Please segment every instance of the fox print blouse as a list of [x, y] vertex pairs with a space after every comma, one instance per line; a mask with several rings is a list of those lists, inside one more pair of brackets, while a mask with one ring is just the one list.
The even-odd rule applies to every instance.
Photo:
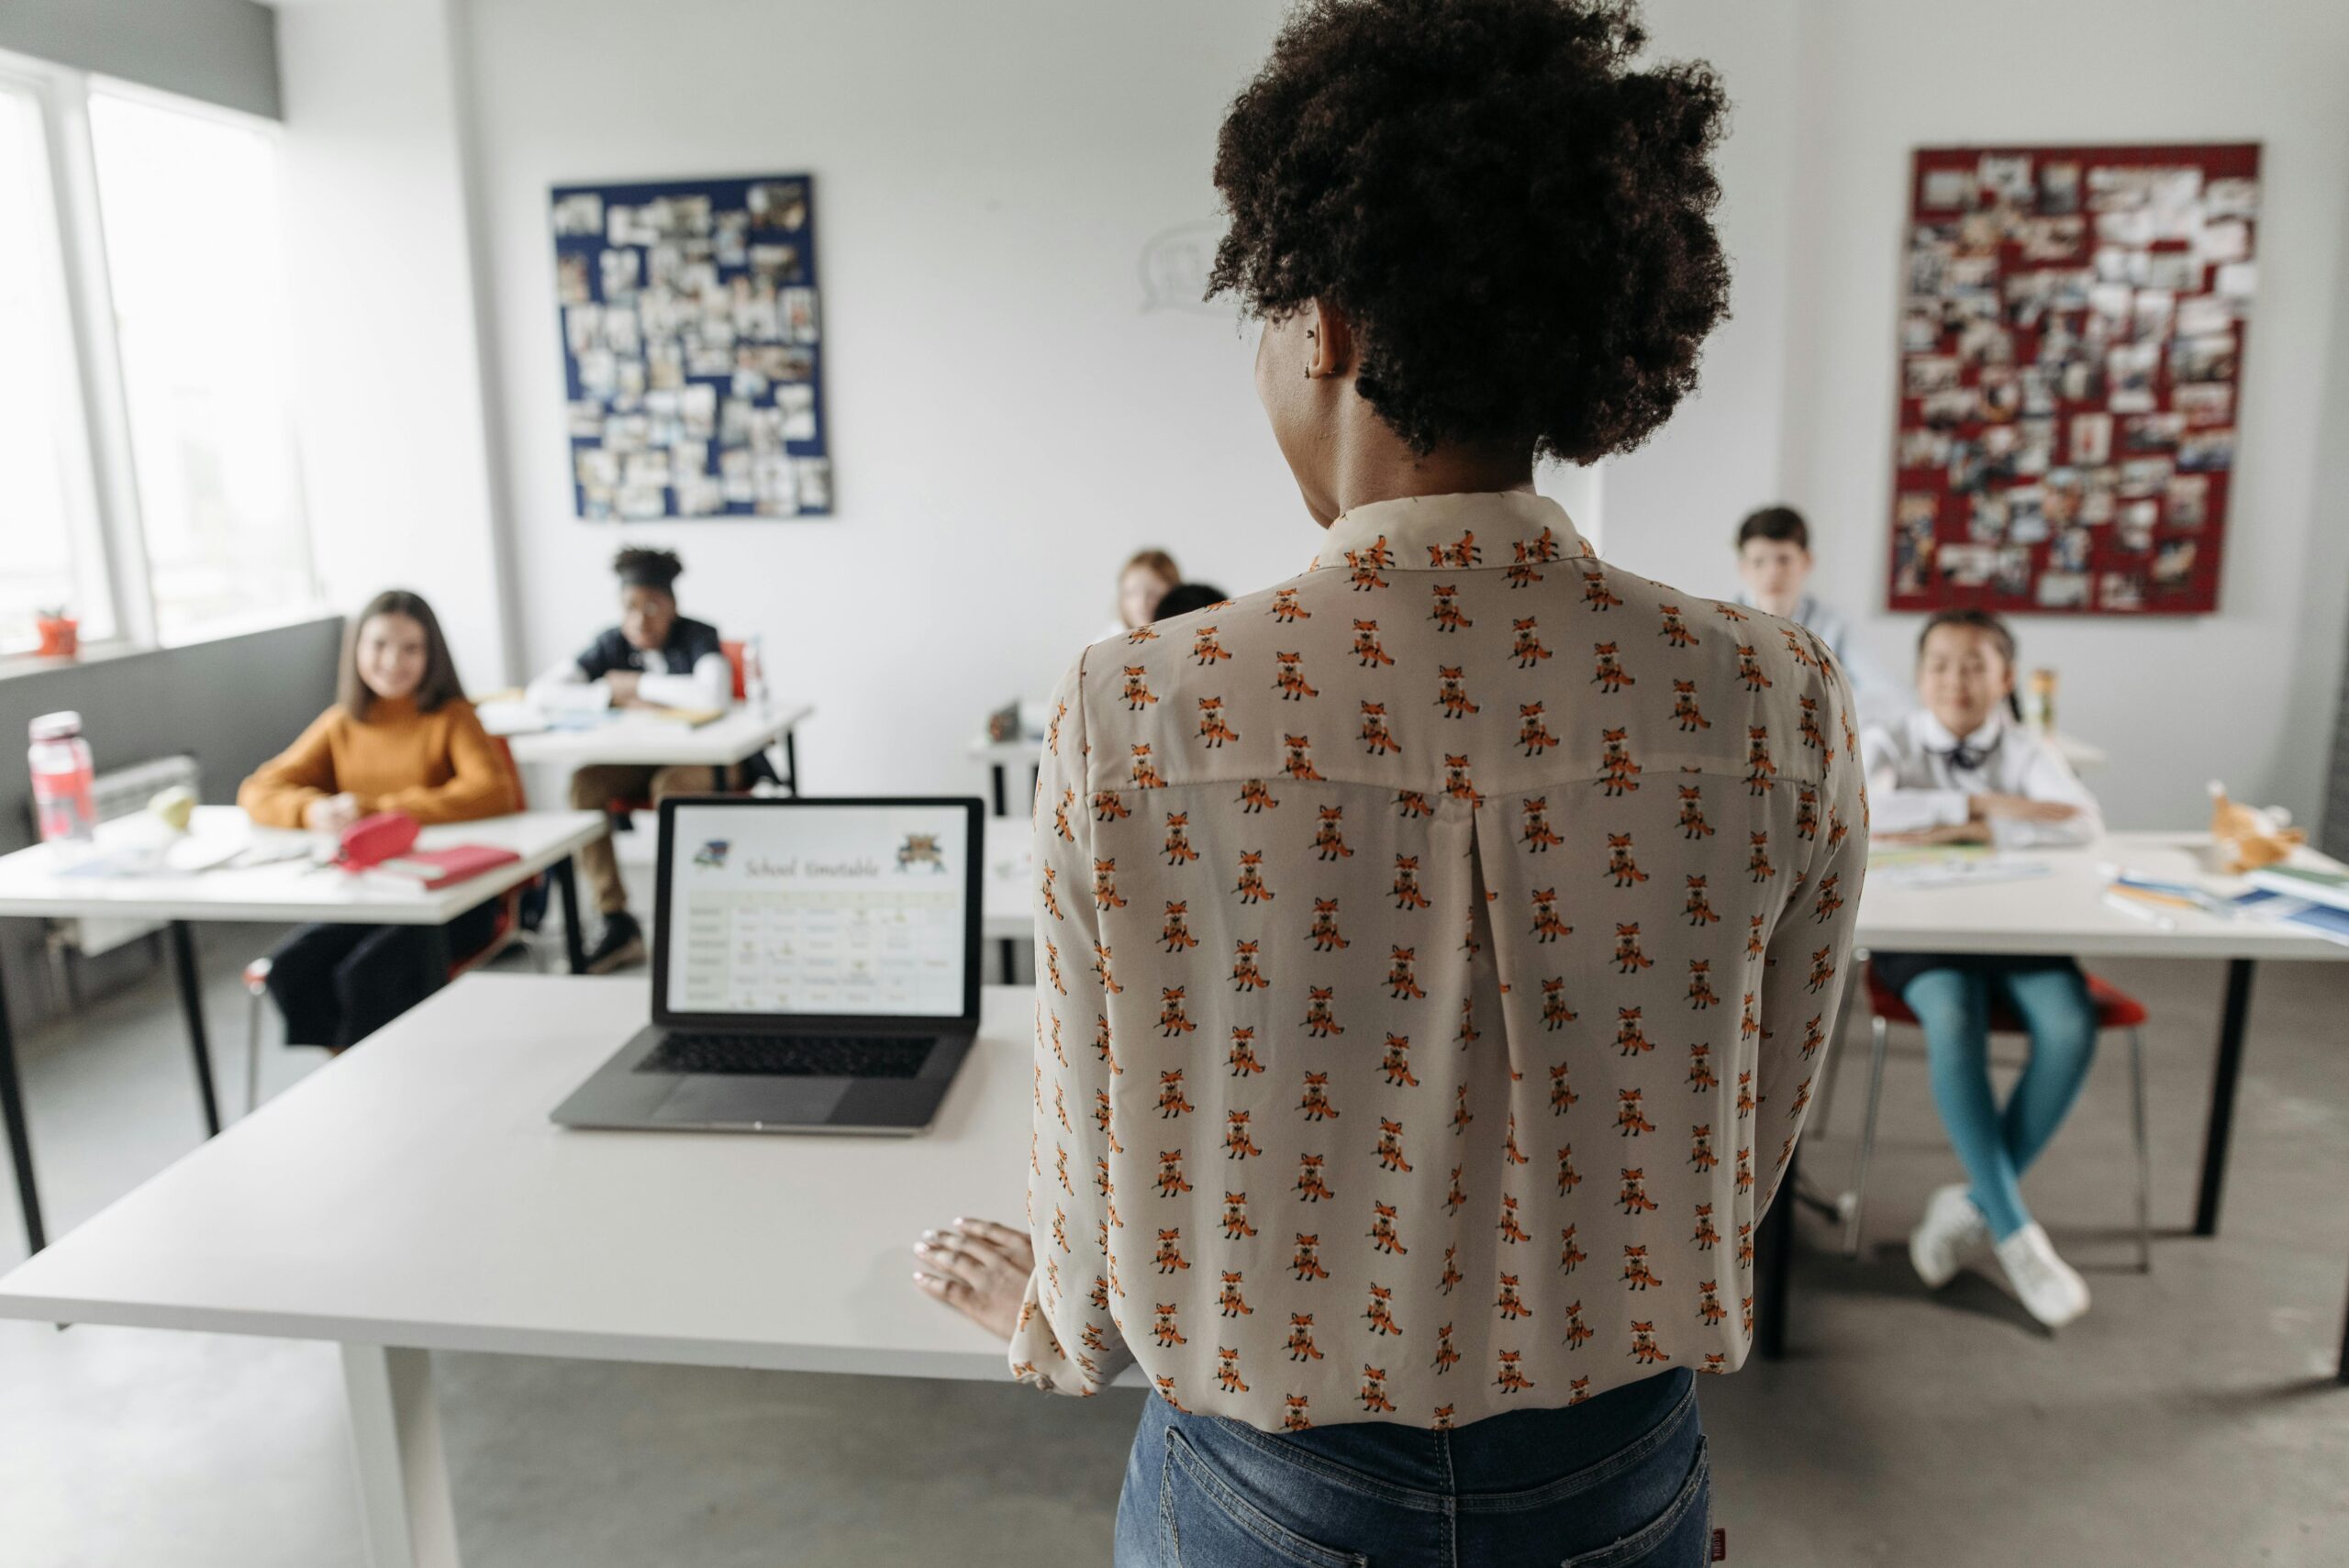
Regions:
[[1147, 626], [1089, 648], [1057, 687], [1035, 803], [1038, 972], [1030, 1222], [1038, 1262], [1009, 1353], [1015, 1375], [1053, 1391], [1093, 1394], [1134, 1362], [1171, 1403], [1272, 1429], [1374, 1418], [1444, 1428], [1517, 1407], [1566, 1404], [1676, 1365], [1733, 1370], [1752, 1342], [1753, 1235], [1800, 1129], [1846, 972], [1867, 835], [1850, 690], [1822, 643], [1790, 621], [1687, 595], [1604, 564], [1550, 500], [1509, 492], [1381, 501], [1337, 518], [1308, 572], [1275, 588]]

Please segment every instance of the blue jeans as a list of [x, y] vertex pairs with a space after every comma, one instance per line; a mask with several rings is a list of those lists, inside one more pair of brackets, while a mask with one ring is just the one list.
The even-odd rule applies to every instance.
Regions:
[[[2003, 1240], [2032, 1222], [2020, 1190], [2020, 1178], [2045, 1147], [2076, 1102], [2093, 1058], [2098, 1029], [2096, 1010], [2077, 965], [1978, 960], [1925, 970], [1906, 980], [1900, 993], [1925, 1029], [1935, 1104], [1970, 1181], [1970, 1194], [1997, 1240]], [[2029, 1031], [2032, 1052], [2003, 1109], [1995, 1099], [1987, 1063], [1990, 1008], [1998, 998], [2006, 1001]]]
[[1382, 1422], [1351, 1423], [1275, 1434], [1218, 1418], [1178, 1412], [1160, 1396], [1149, 1398], [1130, 1457], [1117, 1518], [1116, 1568], [1694, 1568], [1709, 1560], [1710, 1472], [1689, 1371], [1678, 1368], [1569, 1407], [1510, 1412], [1446, 1432]]

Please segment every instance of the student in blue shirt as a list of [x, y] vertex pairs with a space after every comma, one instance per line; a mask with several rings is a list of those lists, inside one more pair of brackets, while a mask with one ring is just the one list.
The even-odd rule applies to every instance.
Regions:
[[1854, 637], [1848, 617], [1810, 593], [1808, 584], [1814, 564], [1807, 522], [1796, 509], [1779, 504], [1756, 510], [1744, 518], [1736, 535], [1742, 602], [1805, 627], [1828, 646], [1842, 664], [1865, 720], [1890, 718], [1909, 706], [1906, 692], [1887, 676]]

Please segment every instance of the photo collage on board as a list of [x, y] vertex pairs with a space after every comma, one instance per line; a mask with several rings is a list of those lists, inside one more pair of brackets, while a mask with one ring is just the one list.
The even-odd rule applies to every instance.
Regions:
[[2259, 148], [2249, 146], [1920, 150], [1914, 156], [1902, 294], [1888, 608], [1903, 611], [1971, 605], [2007, 612], [2206, 614], [2215, 609], [2238, 423], [2236, 401], [2255, 271]]
[[559, 188], [551, 196], [566, 384], [567, 425], [578, 517], [589, 520], [829, 515], [833, 504], [820, 374], [821, 352], [810, 178], [788, 176]]

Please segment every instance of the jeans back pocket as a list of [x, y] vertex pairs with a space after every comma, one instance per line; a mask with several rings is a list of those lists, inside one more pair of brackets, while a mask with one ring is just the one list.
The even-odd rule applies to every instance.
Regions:
[[[1280, 1522], [1239, 1490], [1189, 1441], [1179, 1426], [1167, 1429], [1160, 1501], [1161, 1519], [1172, 1560], [1182, 1568], [1253, 1568], [1259, 1564], [1286, 1563], [1303, 1568], [1366, 1568], [1368, 1557], [1319, 1544]], [[1300, 1484], [1308, 1480], [1301, 1472], [1291, 1477]]]
[[1686, 1568], [1706, 1562], [1709, 1540], [1709, 1441], [1700, 1436], [1687, 1478], [1662, 1513], [1637, 1530], [1608, 1545], [1564, 1560], [1560, 1568]]

